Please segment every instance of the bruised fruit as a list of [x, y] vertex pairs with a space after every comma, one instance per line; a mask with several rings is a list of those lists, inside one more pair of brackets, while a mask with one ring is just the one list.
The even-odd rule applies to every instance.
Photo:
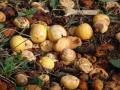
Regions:
[[54, 47], [53, 47], [56, 52], [61, 52], [65, 49], [70, 48], [70, 40], [68, 38], [64, 37], [62, 38], [60, 38], [54, 45]]
[[27, 18], [23, 17], [16, 17], [13, 22], [18, 28], [23, 28], [21, 29], [29, 28], [30, 27], [30, 23]]
[[93, 20], [94, 26], [96, 30], [102, 33], [104, 33], [108, 31], [108, 27], [110, 23], [110, 19], [107, 15], [103, 14], [96, 14], [98, 15], [94, 16]]

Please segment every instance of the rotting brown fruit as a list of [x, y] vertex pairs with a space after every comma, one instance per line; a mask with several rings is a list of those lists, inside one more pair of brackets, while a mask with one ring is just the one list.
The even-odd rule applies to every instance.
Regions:
[[79, 80], [81, 81], [79, 86], [80, 90], [88, 90], [88, 84], [86, 80]]
[[24, 74], [17, 74], [16, 76], [15, 74], [15, 79], [17, 84], [20, 85], [26, 85], [28, 82], [28, 77]]
[[70, 40], [70, 48], [73, 49], [77, 48], [77, 47], [82, 45], [82, 42], [80, 38], [75, 36], [70, 36], [66, 37]]
[[[105, 79], [106, 79], [110, 76], [108, 74], [104, 69], [100, 68], [94, 68], [89, 74], [90, 78], [93, 79], [98, 78]], [[96, 76], [97, 74], [97, 77]]]
[[25, 29], [30, 27], [30, 23], [27, 18], [23, 17], [16, 17], [13, 22], [18, 28]]
[[22, 55], [22, 56], [25, 60], [32, 61], [36, 60], [36, 58], [34, 54], [32, 54], [34, 53], [28, 50], [24, 50], [21, 55]]
[[50, 40], [46, 40], [39, 45], [42, 51], [47, 52], [54, 50], [53, 49], [53, 42], [50, 41]]
[[61, 86], [58, 84], [60, 83], [52, 82], [52, 84], [50, 88], [50, 90], [62, 90]]
[[83, 57], [80, 58], [80, 59], [75, 62], [75, 64], [74, 64], [76, 68], [86, 73], [88, 73], [93, 70], [93, 66], [91, 62], [87, 59]]
[[103, 90], [103, 85], [104, 87], [103, 81], [99, 80], [101, 79], [97, 79], [93, 81], [92, 86], [94, 90]]

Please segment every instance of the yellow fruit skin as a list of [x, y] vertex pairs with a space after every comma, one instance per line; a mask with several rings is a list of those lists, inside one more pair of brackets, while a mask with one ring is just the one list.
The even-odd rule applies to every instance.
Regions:
[[15, 37], [14, 35], [10, 41], [10, 45], [13, 50], [17, 52], [19, 52], [25, 50], [25, 41], [23, 37], [19, 35], [16, 35]]
[[36, 24], [32, 25], [32, 28], [30, 33], [31, 39], [34, 43], [39, 43], [45, 41], [47, 36], [47, 28], [43, 25], [39, 24]]
[[46, 57], [44, 57], [39, 61], [40, 63], [43, 67], [44, 68], [49, 69], [53, 69], [55, 65], [54, 62], [54, 60], [52, 58], [48, 57], [44, 56]]
[[103, 21], [107, 24], [105, 25], [108, 25], [110, 24], [110, 20], [108, 16], [104, 14], [96, 14], [98, 15], [94, 16], [93, 21], [93, 23], [96, 23], [98, 21]]
[[72, 75], [65, 75], [67, 76], [63, 76], [61, 79], [61, 81], [60, 81], [63, 86], [69, 90], [75, 90], [73, 89], [77, 90], [75, 89], [79, 86], [80, 80], [76, 77]]
[[82, 23], [84, 24], [79, 25], [77, 29], [76, 30], [76, 35], [82, 39], [82, 40], [86, 40], [90, 39], [93, 35], [93, 31], [90, 25], [86, 23]]
[[63, 29], [65, 28], [59, 25], [54, 25], [50, 27], [48, 31], [48, 36], [49, 40], [54, 41], [56, 41], [64, 36], [67, 36], [67, 33], [65, 29]]

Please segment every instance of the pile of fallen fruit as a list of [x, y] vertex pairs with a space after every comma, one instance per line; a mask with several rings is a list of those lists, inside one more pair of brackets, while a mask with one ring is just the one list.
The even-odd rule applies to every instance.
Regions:
[[119, 1], [105, 0], [2, 0], [0, 3], [0, 90], [120, 90], [120, 28], [120, 22], [119, 18], [120, 14], [120, 6]]

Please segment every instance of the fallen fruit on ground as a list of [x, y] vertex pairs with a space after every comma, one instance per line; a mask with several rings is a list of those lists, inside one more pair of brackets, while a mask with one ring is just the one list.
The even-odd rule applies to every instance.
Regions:
[[76, 35], [82, 39], [83, 40], [87, 40], [91, 39], [91, 38], [93, 35], [93, 31], [91, 26], [87, 23], [82, 23], [84, 24], [80, 24], [76, 29]]
[[13, 50], [17, 52], [19, 52], [25, 50], [25, 41], [23, 37], [19, 35], [16, 35], [12, 37], [10, 41], [10, 45], [12, 49]]
[[71, 89], [69, 90], [76, 89], [77, 88], [80, 82], [80, 80], [76, 77], [72, 75], [66, 75], [62, 77], [60, 81], [63, 86], [67, 89]]

